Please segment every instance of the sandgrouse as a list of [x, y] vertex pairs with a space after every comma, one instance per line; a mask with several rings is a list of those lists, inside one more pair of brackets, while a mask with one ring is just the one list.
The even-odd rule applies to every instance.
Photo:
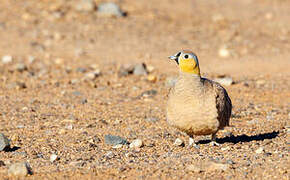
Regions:
[[232, 106], [231, 101], [225, 89], [218, 83], [201, 77], [198, 59], [194, 53], [190, 51], [181, 51], [168, 58], [175, 60], [180, 70], [178, 79], [175, 85], [171, 90], [168, 97], [167, 112], [167, 120], [169, 124], [184, 132], [190, 136], [190, 140], [189, 144], [194, 144], [193, 135], [212, 135], [212, 144], [217, 146], [216, 139], [216, 133], [225, 126], [228, 126], [231, 115]]

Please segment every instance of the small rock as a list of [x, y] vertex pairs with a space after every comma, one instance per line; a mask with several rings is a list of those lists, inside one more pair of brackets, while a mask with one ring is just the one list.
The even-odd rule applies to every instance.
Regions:
[[125, 16], [125, 13], [121, 11], [121, 10], [118, 5], [112, 2], [108, 2], [106, 3], [102, 3], [98, 5], [98, 15], [103, 16], [112, 17], [116, 16], [114, 17], [120, 17]]
[[154, 83], [157, 81], [157, 77], [154, 75], [148, 75], [147, 78], [148, 81]]
[[28, 163], [26, 162], [22, 162], [20, 163], [15, 163], [10, 166], [8, 170], [8, 175], [11, 176], [25, 176], [29, 174], [33, 174], [32, 173], [31, 169]]
[[130, 148], [139, 148], [143, 146], [143, 141], [140, 139], [137, 139], [133, 140], [130, 144]]
[[184, 146], [184, 142], [179, 138], [177, 138], [174, 143], [175, 146]]
[[101, 73], [101, 71], [100, 70], [96, 70], [92, 72], [90, 72], [85, 74], [84, 79], [87, 80], [93, 80], [97, 78]]
[[109, 145], [115, 145], [120, 144], [125, 145], [123, 144], [128, 144], [127, 140], [119, 136], [110, 135], [109, 133], [109, 135], [105, 135], [105, 143]]
[[221, 148], [222, 151], [225, 151], [230, 150], [230, 147], [229, 146]]
[[133, 72], [134, 75], [147, 75], [148, 74], [146, 69], [146, 65], [143, 63], [135, 65]]
[[145, 92], [141, 93], [141, 97], [146, 97], [144, 98], [151, 97], [152, 97], [156, 95], [157, 93], [157, 91], [153, 89], [152, 90], [144, 91]]
[[126, 76], [133, 73], [134, 69], [134, 65], [130, 64], [124, 64], [126, 65], [121, 65], [118, 69], [118, 76], [121, 77]]
[[155, 69], [155, 67], [150, 65], [146, 66], [146, 68], [148, 73], [152, 73]]
[[79, 0], [74, 2], [74, 6], [75, 10], [79, 11], [80, 12], [91, 12], [95, 10], [96, 9], [96, 5], [94, 1], [95, 0]]
[[174, 87], [174, 86], [178, 80], [177, 77], [167, 77], [166, 80], [166, 86], [170, 88], [170, 87]]
[[217, 78], [213, 80], [215, 81], [221, 84], [221, 85], [228, 86], [232, 85], [234, 83], [232, 78], [230, 77], [225, 77], [221, 78]]
[[56, 154], [52, 154], [50, 157], [50, 162], [52, 163], [58, 159], [58, 156]]
[[146, 120], [144, 121], [151, 122], [156, 122], [160, 120], [156, 117], [148, 117], [144, 119]]
[[0, 151], [2, 151], [6, 148], [9, 148], [10, 147], [10, 143], [9, 140], [4, 134], [0, 133]]
[[223, 47], [219, 49], [218, 53], [220, 57], [225, 58], [229, 57], [230, 56], [230, 52], [229, 51], [226, 47]]
[[261, 147], [259, 148], [255, 151], [257, 154], [260, 154], [264, 152], [264, 148], [263, 147]]
[[26, 65], [22, 63], [19, 63], [14, 66], [14, 70], [21, 72], [25, 71], [26, 69], [27, 71], [27, 66]]
[[2, 60], [1, 60], [3, 64], [7, 64], [12, 62], [13, 60], [12, 56], [8, 55], [6, 55], [2, 57]]

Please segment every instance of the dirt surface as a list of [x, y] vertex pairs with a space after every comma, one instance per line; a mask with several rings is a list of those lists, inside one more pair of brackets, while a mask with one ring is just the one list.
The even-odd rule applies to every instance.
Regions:
[[[7, 169], [15, 162], [28, 162], [34, 173], [25, 177], [33, 179], [96, 179], [116, 179], [120, 178], [139, 179], [268, 179], [289, 179], [289, 158], [290, 40], [290, 25], [289, 21], [290, 1], [284, 0], [214, 0], [208, 1], [194, 0], [125, 0], [115, 1], [128, 16], [122, 17], [102, 17], [94, 10], [87, 12], [79, 12], [72, 7], [76, 1], [54, 0], [7, 1], [2, 0], [0, 4], [0, 58], [7, 55], [13, 57], [11, 62], [0, 62], [0, 132], [6, 135], [11, 141], [11, 148], [0, 152], [0, 179], [13, 178], [8, 176]], [[169, 89], [168, 78], [178, 76], [177, 64], [166, 58], [181, 49], [192, 49], [198, 56], [203, 77], [214, 78], [224, 75], [233, 78], [235, 83], [229, 86], [225, 86], [233, 102], [233, 113], [230, 126], [217, 134], [219, 146], [210, 146], [208, 137], [196, 137], [199, 147], [188, 147], [188, 136], [169, 126], [166, 122], [165, 112], [166, 98]], [[105, 143], [104, 136], [109, 134], [121, 136], [130, 143], [135, 139], [141, 139], [145, 145], [140, 148], [130, 148], [126, 145], [118, 148], [113, 148]], [[120, 77], [119, 72], [121, 65], [143, 63], [151, 70], [149, 80], [146, 75], [130, 75]], [[216, 169], [210, 166], [195, 170], [204, 161], [224, 166]], [[180, 146], [173, 145], [177, 137], [183, 140], [186, 145]], [[52, 153], [59, 157], [53, 162], [49, 161]], [[98, 6], [101, 1], [95, 1]]]

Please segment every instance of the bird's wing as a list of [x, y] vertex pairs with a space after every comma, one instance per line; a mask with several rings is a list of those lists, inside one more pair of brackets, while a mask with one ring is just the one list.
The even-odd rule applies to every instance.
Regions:
[[216, 101], [216, 106], [218, 114], [218, 119], [220, 123], [220, 128], [222, 128], [226, 126], [229, 126], [229, 123], [231, 115], [232, 109], [232, 105], [230, 97], [229, 97], [227, 92], [219, 83], [206, 79], [204, 79], [204, 82], [206, 86], [212, 86], [213, 91], [215, 95]]

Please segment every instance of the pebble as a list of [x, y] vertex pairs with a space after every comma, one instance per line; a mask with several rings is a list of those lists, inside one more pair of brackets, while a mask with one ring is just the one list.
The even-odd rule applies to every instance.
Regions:
[[135, 65], [133, 72], [134, 75], [147, 75], [148, 74], [146, 69], [146, 65], [144, 63], [140, 63], [140, 64]]
[[105, 143], [109, 145], [116, 145], [120, 144], [125, 145], [123, 144], [128, 144], [127, 140], [119, 136], [116, 136], [108, 134], [109, 135], [105, 135]]
[[9, 55], [4, 55], [6, 56], [3, 56], [1, 61], [2, 61], [3, 64], [7, 64], [12, 62], [13, 61], [13, 57]]
[[166, 85], [165, 83], [166, 87], [170, 87], [168, 88], [173, 87], [174, 87], [174, 86], [176, 83], [178, 79], [176, 78], [178, 77], [167, 77], [166, 80]]
[[96, 5], [94, 1], [95, 0], [79, 0], [74, 2], [74, 6], [75, 10], [79, 11], [80, 12], [90, 12], [95, 11], [96, 7]]
[[25, 71], [26, 69], [27, 71], [27, 66], [26, 65], [22, 63], [19, 63], [14, 66], [14, 70], [21, 72]]
[[219, 49], [218, 53], [220, 57], [225, 58], [229, 57], [230, 56], [230, 52], [229, 51], [226, 47], [223, 47]]
[[2, 151], [6, 148], [10, 147], [10, 144], [9, 140], [4, 134], [0, 133], [0, 151]]
[[32, 173], [31, 169], [28, 163], [26, 162], [21, 162], [19, 163], [15, 163], [10, 166], [8, 170], [8, 175], [11, 176], [25, 176], [29, 174], [33, 174]]
[[52, 163], [58, 159], [58, 156], [56, 154], [52, 154], [50, 157], [50, 162]]
[[153, 89], [151, 90], [150, 90], [142, 92], [140, 96], [143, 97], [145, 97], [146, 98], [155, 96], [157, 93], [157, 91]]
[[152, 73], [155, 69], [155, 67], [150, 65], [146, 66], [146, 68], [148, 73]]
[[174, 143], [173, 145], [178, 146], [184, 146], [184, 144], [183, 140], [182, 140], [179, 138], [177, 138]]
[[116, 16], [114, 17], [120, 17], [125, 16], [125, 13], [121, 11], [120, 7], [116, 4], [112, 2], [105, 2], [107, 3], [102, 3], [98, 5], [98, 15], [103, 16], [112, 17]]
[[159, 118], [155, 117], [149, 117], [145, 118], [145, 121], [150, 122], [155, 122], [159, 121]]
[[230, 147], [228, 146], [226, 147], [221, 148], [222, 151], [230, 150]]
[[264, 148], [263, 147], [261, 147], [259, 148], [255, 151], [257, 154], [260, 154], [264, 152]]
[[221, 85], [228, 86], [232, 85], [234, 83], [232, 78], [230, 77], [224, 77], [222, 78], [215, 78], [214, 81], [215, 81], [221, 84]]
[[140, 139], [136, 139], [132, 141], [129, 146], [131, 148], [139, 148], [143, 146], [143, 141]]
[[134, 69], [134, 65], [130, 64], [124, 64], [126, 65], [121, 65], [118, 70], [118, 76], [121, 77], [126, 76], [133, 73]]
[[96, 70], [92, 72], [86, 73], [84, 77], [84, 79], [88, 80], [92, 80], [96, 79], [99, 75], [100, 77], [101, 71], [97, 69], [98, 70]]
[[154, 75], [148, 75], [147, 78], [148, 81], [154, 83], [157, 81], [157, 77]]

